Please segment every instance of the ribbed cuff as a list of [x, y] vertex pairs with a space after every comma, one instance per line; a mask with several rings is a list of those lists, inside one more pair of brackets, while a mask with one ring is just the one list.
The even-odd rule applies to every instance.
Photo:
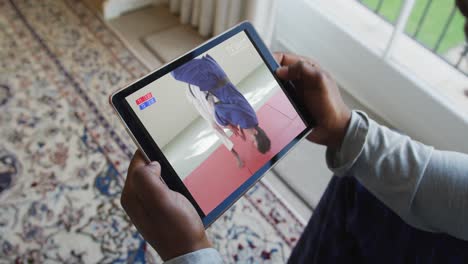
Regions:
[[167, 264], [218, 264], [223, 263], [223, 261], [218, 251], [213, 248], [204, 248], [206, 249], [201, 249], [196, 251], [179, 256], [165, 262]]
[[361, 111], [354, 110], [352, 113], [350, 123], [341, 146], [340, 150], [331, 150], [329, 147], [326, 152], [326, 161], [329, 169], [333, 171], [336, 176], [343, 176], [352, 167], [360, 155], [364, 147], [369, 129], [369, 120], [367, 114]]

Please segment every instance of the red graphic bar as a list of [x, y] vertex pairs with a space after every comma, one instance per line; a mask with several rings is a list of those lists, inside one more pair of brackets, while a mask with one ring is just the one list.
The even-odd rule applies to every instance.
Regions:
[[148, 93], [141, 97], [136, 100], [136, 104], [139, 105], [151, 98], [153, 97], [151, 92]]

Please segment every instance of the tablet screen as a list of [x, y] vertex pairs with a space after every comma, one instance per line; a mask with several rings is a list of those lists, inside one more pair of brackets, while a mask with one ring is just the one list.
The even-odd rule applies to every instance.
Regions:
[[159, 147], [204, 213], [207, 215], [245, 182], [304, 130], [306, 126], [261, 57], [245, 32], [240, 32], [200, 55], [126, 97], [126, 101]]

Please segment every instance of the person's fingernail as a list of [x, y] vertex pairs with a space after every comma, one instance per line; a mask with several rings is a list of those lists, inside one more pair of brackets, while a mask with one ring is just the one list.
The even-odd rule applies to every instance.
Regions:
[[281, 67], [277, 69], [277, 74], [279, 75], [283, 75], [287, 74], [288, 70], [288, 67]]
[[152, 166], [157, 167], [159, 168], [160, 166], [159, 162], [155, 161], [153, 161], [149, 163], [148, 166]]

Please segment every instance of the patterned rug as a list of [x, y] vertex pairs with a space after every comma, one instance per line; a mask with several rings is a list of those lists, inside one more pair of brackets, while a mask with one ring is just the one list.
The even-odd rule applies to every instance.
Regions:
[[[108, 96], [112, 91], [141, 76], [149, 71], [90, 9], [81, 2], [72, 0], [22, 0], [14, 1], [0, 0], [0, 236], [0, 263], [7, 263], [160, 263], [158, 256], [142, 239], [131, 224], [118, 203], [129, 159], [136, 148], [108, 104]], [[209, 229], [209, 237], [228, 263], [284, 263], [303, 228], [300, 222], [265, 184], [259, 183]]]

